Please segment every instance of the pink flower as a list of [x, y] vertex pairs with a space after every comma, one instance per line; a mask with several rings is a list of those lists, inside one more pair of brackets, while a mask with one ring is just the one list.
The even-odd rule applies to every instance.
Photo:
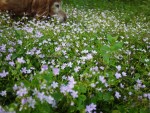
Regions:
[[70, 61], [67, 65], [69, 66], [67, 67], [72, 67], [73, 63], [71, 62]]
[[6, 57], [6, 60], [11, 60], [11, 58], [12, 54], [8, 54]]
[[68, 89], [65, 85], [61, 85], [60, 88], [60, 92], [64, 94], [68, 93], [67, 92], [67, 88]]
[[92, 103], [91, 104], [86, 106], [86, 112], [91, 113], [92, 113], [93, 110], [96, 110], [96, 105]]
[[75, 91], [72, 90], [71, 94], [73, 98], [77, 98], [78, 97], [78, 93], [79, 92]]
[[68, 78], [69, 84], [74, 84], [72, 85], [76, 84], [76, 82], [72, 76], [71, 77], [69, 76]]
[[115, 76], [117, 79], [121, 78], [121, 74], [117, 72], [115, 75]]
[[45, 96], [45, 100], [50, 104], [55, 104], [55, 101], [53, 97], [51, 96]]
[[12, 60], [11, 62], [10, 60], [9, 65], [14, 66], [15, 66], [15, 64]]
[[127, 76], [125, 72], [122, 72], [123, 77], [124, 76]]
[[2, 96], [6, 96], [7, 95], [6, 91], [1, 91], [0, 95]]
[[74, 70], [75, 72], [79, 72], [80, 68], [79, 66], [75, 67]]
[[25, 68], [24, 66], [21, 70], [22, 73], [26, 74], [27, 72], [26, 66]]
[[23, 63], [27, 62], [23, 59], [23, 57], [20, 58], [17, 58], [17, 61], [22, 64]]
[[54, 81], [53, 81], [51, 85], [51, 87], [55, 88], [54, 89], [58, 87], [58, 83]]
[[40, 38], [44, 35], [39, 31], [37, 31], [35, 35], [37, 38]]
[[60, 69], [58, 68], [53, 68], [52, 70], [54, 75], [59, 75]]
[[22, 40], [19, 40], [17, 41], [19, 45], [22, 45]]
[[99, 76], [99, 80], [103, 83], [106, 83], [106, 81], [104, 77], [105, 76]]
[[25, 98], [24, 97], [21, 101], [22, 105], [26, 104], [27, 103], [27, 99]]
[[48, 70], [48, 65], [42, 65], [41, 70], [43, 71]]
[[31, 97], [28, 97], [27, 100], [28, 104], [29, 103], [28, 107], [35, 108], [36, 101], [34, 101], [36, 100]]
[[121, 70], [121, 66], [119, 65], [115, 67], [118, 69], [116, 70], [120, 71]]
[[2, 73], [0, 73], [0, 77], [2, 78], [6, 77], [9, 73], [7, 71], [6, 73], [4, 69]]
[[89, 60], [93, 58], [92, 54], [87, 54], [86, 59]]
[[6, 44], [2, 44], [0, 47], [0, 52], [5, 52], [6, 50]]
[[40, 93], [42, 92], [38, 92], [37, 96], [40, 100], [42, 102], [44, 100], [45, 96], [44, 92]]
[[19, 96], [23, 96], [28, 93], [28, 92], [26, 88], [22, 88], [18, 90], [16, 94]]
[[116, 91], [115, 94], [115, 96], [118, 100], [121, 96], [120, 93]]

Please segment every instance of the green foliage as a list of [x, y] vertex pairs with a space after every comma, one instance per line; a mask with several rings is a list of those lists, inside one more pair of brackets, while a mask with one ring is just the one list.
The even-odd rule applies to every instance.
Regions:
[[[21, 113], [84, 113], [88, 111], [88, 107], [92, 107], [90, 112], [117, 113], [149, 113], [150, 89], [149, 90], [150, 82], [150, 53], [149, 46], [150, 41], [149, 34], [149, 24], [148, 20], [149, 10], [149, 0], [140, 1], [120, 0], [72, 0], [64, 0], [64, 6], [68, 15], [68, 19], [66, 23], [58, 23], [54, 18], [50, 21], [26, 20], [24, 22], [11, 20], [8, 15], [0, 14], [0, 111], [3, 107], [7, 111]], [[25, 61], [24, 63], [19, 62], [18, 57]], [[3, 77], [4, 72], [7, 76]]]

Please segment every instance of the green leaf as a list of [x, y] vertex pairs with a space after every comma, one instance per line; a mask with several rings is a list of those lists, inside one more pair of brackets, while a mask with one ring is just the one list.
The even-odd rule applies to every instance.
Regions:
[[84, 105], [80, 105], [82, 104], [78, 105], [77, 110], [83, 110], [84, 109]]
[[32, 80], [32, 85], [36, 86], [37, 88], [39, 85], [39, 80], [36, 78]]
[[86, 100], [86, 96], [85, 95], [81, 95], [78, 97], [77, 104], [77, 109], [79, 110], [83, 110], [85, 108], [84, 105], [84, 101]]
[[105, 53], [110, 51], [110, 47], [106, 46], [108, 45], [103, 45], [100, 50], [101, 52], [101, 54], [105, 54]]
[[123, 44], [122, 42], [117, 42], [112, 46], [112, 50], [114, 50], [114, 51], [122, 48]]
[[31, 113], [31, 110], [30, 109], [26, 109], [28, 110], [17, 111], [17, 113]]
[[148, 113], [149, 111], [148, 107], [146, 110], [146, 108], [142, 108], [141, 110], [140, 108], [140, 113]]
[[103, 94], [100, 92], [98, 92], [96, 98], [97, 96], [97, 100], [103, 100]]
[[111, 99], [111, 97], [110, 93], [104, 93], [103, 96], [104, 101], [110, 101]]
[[51, 73], [47, 73], [43, 75], [42, 74], [42, 78], [46, 80], [47, 82], [51, 82], [53, 79], [53, 75]]
[[54, 92], [52, 95], [56, 101], [61, 101], [63, 99], [64, 95], [63, 94], [58, 92]]
[[107, 64], [109, 64], [110, 60], [110, 55], [109, 54], [105, 54], [103, 57], [104, 62]]
[[16, 64], [16, 68], [17, 70], [21, 68], [21, 64], [17, 62]]
[[30, 82], [26, 80], [21, 81], [24, 83], [25, 87], [30, 87]]
[[13, 54], [12, 56], [12, 60], [16, 59], [18, 56], [18, 54]]
[[113, 110], [112, 113], [122, 113], [118, 110]]
[[45, 102], [42, 104], [39, 102], [38, 106], [37, 104], [36, 107], [35, 111], [32, 112], [34, 113], [51, 113], [52, 112], [51, 105]]
[[86, 96], [85, 95], [81, 95], [78, 97], [79, 101], [85, 101], [86, 100]]
[[110, 36], [112, 35], [107, 35], [107, 38], [110, 43], [114, 43], [118, 38], [118, 36], [114, 37]]
[[12, 71], [12, 75], [16, 75], [17, 74], [17, 70], [10, 70]]
[[79, 85], [78, 90], [80, 93], [86, 93], [86, 87], [82, 85]]

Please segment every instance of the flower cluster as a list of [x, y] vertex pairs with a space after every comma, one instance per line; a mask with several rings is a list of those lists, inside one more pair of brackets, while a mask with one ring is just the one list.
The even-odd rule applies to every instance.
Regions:
[[[126, 109], [125, 113], [132, 110], [129, 109], [149, 109], [150, 93], [149, 87], [150, 73], [149, 66], [150, 68], [150, 55], [148, 54], [150, 51], [149, 22], [145, 22], [145, 16], [141, 15], [134, 17], [133, 21], [127, 22], [127, 18], [124, 18], [124, 15], [128, 15], [126, 12], [102, 10], [98, 9], [79, 9], [66, 5], [68, 16], [67, 22], [63, 23], [59, 23], [54, 19], [42, 21], [34, 19], [25, 20], [25, 22], [11, 20], [8, 14], [0, 14], [0, 101], [0, 112], [2, 111], [1, 106], [8, 111], [25, 112], [30, 112], [35, 111], [48, 113], [51, 112], [66, 112], [70, 113], [81, 112], [85, 112], [89, 113], [102, 111], [103, 112], [113, 112], [110, 110], [119, 109]], [[122, 108], [123, 104], [125, 108]]]

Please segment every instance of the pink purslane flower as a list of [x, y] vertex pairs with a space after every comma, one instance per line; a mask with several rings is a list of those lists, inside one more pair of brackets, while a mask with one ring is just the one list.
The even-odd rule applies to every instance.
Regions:
[[27, 99], [25, 98], [24, 97], [21, 101], [22, 106], [23, 105], [27, 103]]
[[60, 86], [60, 92], [64, 94], [68, 93], [67, 92], [67, 86], [65, 86], [64, 84]]
[[115, 67], [118, 69], [116, 70], [120, 71], [121, 70], [121, 66], [119, 65]]
[[76, 84], [76, 82], [73, 77], [74, 76], [69, 77], [71, 76], [68, 77], [69, 84], [74, 84], [72, 85]]
[[26, 74], [27, 72], [27, 68], [25, 67], [24, 66], [21, 70], [22, 73]]
[[6, 44], [2, 44], [0, 47], [0, 52], [5, 52], [6, 50]]
[[58, 68], [53, 68], [52, 70], [54, 75], [59, 75], [60, 69]]
[[42, 92], [38, 92], [37, 96], [40, 100], [42, 103], [43, 101], [45, 97], [45, 96], [44, 92], [40, 93]]
[[118, 79], [122, 77], [120, 73], [117, 72], [115, 75], [116, 78]]
[[27, 98], [28, 106], [28, 107], [35, 108], [35, 106], [36, 102], [35, 99], [31, 98], [33, 97], [29, 97]]
[[96, 110], [96, 105], [92, 103], [91, 104], [86, 106], [86, 110], [84, 110], [88, 113], [92, 113], [93, 110]]
[[58, 87], [58, 83], [54, 81], [53, 81], [51, 85], [51, 87], [55, 89], [56, 88]]
[[99, 80], [103, 83], [106, 83], [106, 81], [104, 77], [105, 76], [99, 76]]
[[41, 69], [43, 71], [41, 72], [48, 70], [48, 65], [42, 65]]
[[1, 91], [0, 94], [2, 96], [6, 96], [7, 95], [6, 91]]
[[125, 72], [122, 72], [122, 76], [127, 76]]
[[26, 88], [22, 88], [18, 90], [16, 94], [21, 97], [27, 94], [28, 92]]
[[22, 63], [26, 63], [26, 62], [23, 58], [22, 56], [21, 58], [17, 58], [17, 61], [22, 64]]
[[78, 92], [73, 90], [72, 89], [71, 94], [73, 98], [77, 98], [78, 96]]
[[35, 36], [38, 38], [40, 38], [44, 35], [39, 31], [37, 31]]
[[11, 60], [11, 58], [12, 54], [8, 54], [6, 57], [6, 60]]
[[17, 41], [19, 45], [22, 45], [22, 40], [19, 40]]
[[82, 68], [78, 66], [74, 68], [75, 73], [76, 72], [80, 72], [78, 71]]
[[67, 67], [72, 67], [73, 63], [71, 62], [70, 61], [67, 65], [69, 66]]
[[15, 63], [12, 61], [10, 61], [9, 64], [11, 66], [15, 66]]
[[6, 77], [9, 73], [7, 71], [6, 73], [4, 69], [2, 73], [0, 73], [0, 77], [2, 78]]
[[53, 97], [49, 95], [50, 96], [45, 96], [45, 100], [54, 107], [56, 106], [56, 103]]
[[115, 96], [118, 100], [121, 96], [120, 93], [116, 91], [115, 94]]
[[86, 59], [89, 60], [93, 58], [92, 54], [87, 54]]
[[68, 83], [69, 84], [65, 85], [64, 84], [60, 86], [60, 89], [61, 93], [66, 94], [67, 93], [71, 93], [71, 94], [73, 97], [74, 98], [78, 97], [77, 93], [79, 93], [73, 90], [74, 86], [76, 83], [76, 82], [72, 76], [70, 77], [68, 77]]
[[26, 31], [30, 33], [32, 33], [34, 29], [32, 28], [26, 27], [28, 28], [25, 28]]

